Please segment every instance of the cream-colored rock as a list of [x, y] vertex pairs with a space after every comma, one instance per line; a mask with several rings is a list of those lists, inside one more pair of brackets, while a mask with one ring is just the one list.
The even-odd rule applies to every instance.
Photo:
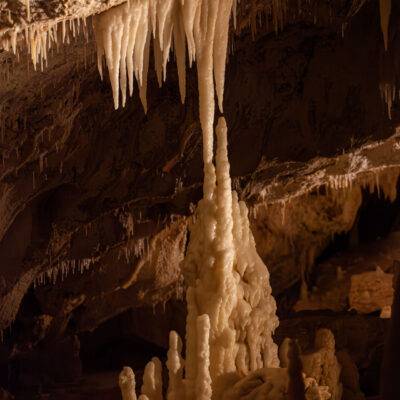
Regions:
[[181, 356], [182, 346], [182, 342], [180, 337], [175, 331], [171, 331], [169, 339], [169, 346], [167, 365], [168, 370], [169, 374], [169, 383], [167, 395], [167, 400], [178, 400], [184, 398], [183, 370], [183, 360]]
[[133, 370], [129, 367], [124, 367], [120, 374], [119, 375], [119, 384], [122, 396], [122, 400], [137, 400], [136, 391], [135, 392], [136, 385], [135, 376]]
[[375, 311], [382, 310], [381, 315], [384, 319], [390, 317], [390, 310], [393, 299], [393, 274], [383, 272], [379, 267], [376, 271], [372, 271], [354, 275], [351, 278], [351, 286], [349, 296], [349, 302], [350, 308], [355, 310], [360, 313], [367, 314]]
[[329, 329], [320, 329], [316, 332], [315, 343], [315, 351], [301, 356], [303, 364], [303, 369], [306, 376], [314, 379], [320, 387], [328, 387], [332, 400], [341, 400], [342, 394], [342, 385], [340, 382], [341, 367], [335, 355], [335, 342], [333, 334]]
[[329, 387], [327, 386], [319, 386], [314, 378], [309, 377], [305, 378], [304, 377], [305, 386], [305, 390], [306, 400], [327, 400], [331, 399], [331, 395], [329, 391]]
[[162, 389], [162, 366], [160, 360], [155, 357], [146, 365], [143, 376], [143, 384], [141, 390], [141, 394], [146, 396], [150, 400], [163, 400]]
[[[276, 305], [271, 292], [268, 270], [258, 255], [249, 225], [247, 208], [243, 202], [239, 202], [236, 194], [231, 191], [227, 153], [226, 123], [221, 118], [217, 127], [218, 148], [216, 158], [216, 172], [217, 180], [212, 200], [203, 199], [199, 204], [196, 215], [196, 219], [191, 230], [191, 237], [184, 263], [185, 278], [190, 290], [188, 298], [188, 320], [194, 320], [199, 315], [207, 313], [210, 317], [211, 330], [210, 337], [210, 371], [214, 386], [224, 375], [238, 371], [244, 375], [264, 367], [278, 367], [277, 347], [272, 340], [272, 334], [279, 322], [275, 314]], [[188, 365], [196, 365], [194, 346], [188, 345], [186, 361]], [[188, 326], [187, 335], [190, 344], [197, 342], [192, 329]], [[187, 378], [191, 381], [191, 371]]]
[[230, 385], [223, 395], [221, 400], [246, 400], [255, 399], [260, 400], [264, 399], [283, 400], [287, 399], [288, 385], [289, 380], [287, 368], [264, 368], [251, 373], [245, 377]]

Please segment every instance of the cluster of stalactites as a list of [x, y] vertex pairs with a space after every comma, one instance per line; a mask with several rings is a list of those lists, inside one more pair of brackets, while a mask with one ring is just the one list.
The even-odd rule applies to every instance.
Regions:
[[79, 272], [81, 274], [88, 270], [99, 261], [99, 257], [92, 257], [90, 258], [86, 258], [75, 260], [65, 260], [59, 261], [57, 265], [37, 275], [34, 281], [34, 287], [38, 286], [43, 285], [47, 283], [52, 283], [53, 285], [59, 280], [64, 281], [70, 274], [74, 275]]
[[166, 79], [166, 68], [170, 55], [170, 49], [174, 48], [178, 71], [181, 100], [184, 101], [186, 92], [186, 53], [187, 51], [190, 67], [195, 60], [203, 66], [201, 73], [208, 85], [213, 84], [214, 74], [220, 107], [222, 111], [222, 103], [229, 25], [234, 0], [165, 0], [130, 0], [129, 2], [96, 16], [94, 20], [94, 27], [97, 45], [99, 73], [103, 77], [103, 57], [105, 57], [111, 80], [115, 108], [126, 104], [127, 93], [132, 96], [135, 77], [137, 80], [143, 105], [146, 110], [146, 92], [151, 40], [153, 44], [154, 63], [159, 85]]
[[[82, 34], [87, 41], [89, 36], [89, 31], [87, 27], [86, 17], [80, 18], [65, 19], [53, 21], [49, 21], [45, 23], [34, 23], [26, 26], [23, 30], [27, 50], [30, 55], [35, 71], [40, 64], [40, 68], [43, 72], [44, 67], [48, 65], [49, 54], [53, 48], [58, 48], [60, 44], [70, 44], [72, 40]], [[7, 51], [11, 51], [18, 56], [18, 42], [20, 30], [14, 29], [1, 38], [1, 48]], [[29, 7], [27, 7], [27, 13], [30, 19]]]
[[121, 98], [122, 105], [126, 104], [127, 94], [132, 95], [134, 87], [134, 78], [138, 82], [140, 98], [146, 112], [147, 102], [146, 96], [151, 40], [153, 44], [154, 63], [159, 85], [166, 79], [166, 66], [173, 46], [177, 62], [181, 100], [184, 101], [186, 92], [186, 57], [188, 56], [190, 67], [195, 60], [197, 65], [199, 96], [199, 113], [203, 139], [204, 181], [204, 197], [210, 200], [215, 182], [215, 169], [213, 163], [213, 139], [215, 104], [215, 92], [217, 93], [219, 109], [223, 112], [223, 98], [229, 27], [231, 13], [236, 9], [235, 0], [150, 0], [130, 0], [130, 2], [114, 8], [95, 17], [94, 26], [97, 48], [99, 73], [103, 77], [103, 59], [105, 59], [109, 72], [115, 108], [119, 107]]
[[[380, 90], [382, 98], [387, 108], [387, 114], [390, 120], [392, 117], [392, 107], [395, 100], [397, 96], [400, 96], [399, 91], [394, 80], [389, 78], [389, 81], [382, 81], [380, 84]], [[388, 51], [389, 45], [389, 31], [391, 11], [392, 7], [391, 0], [380, 0], [380, 21], [383, 38], [384, 43], [385, 51]]]

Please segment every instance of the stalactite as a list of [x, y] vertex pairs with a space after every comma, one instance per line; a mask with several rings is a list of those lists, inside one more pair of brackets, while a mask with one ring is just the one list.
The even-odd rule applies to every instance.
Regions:
[[220, 0], [220, 4], [219, 7], [215, 33], [214, 48], [214, 71], [216, 90], [220, 112], [223, 112], [223, 98], [225, 78], [225, 74], [229, 29], [229, 22], [232, 11], [233, 4], [233, 0]]
[[186, 45], [183, 18], [182, 12], [183, 12], [182, 8], [178, 2], [175, 2], [175, 8], [173, 14], [174, 19], [173, 23], [174, 27], [173, 31], [174, 45], [175, 50], [178, 73], [181, 102], [184, 103], [186, 95]]
[[25, 0], [26, 4], [27, 18], [28, 23], [31, 19], [30, 4], [30, 0]]
[[[70, 34], [72, 34], [73, 38], [77, 38], [81, 31], [80, 18], [73, 19], [58, 21], [50, 21], [45, 24], [32, 24], [26, 27], [24, 31], [26, 45], [29, 53], [35, 70], [39, 64], [42, 71], [47, 66], [49, 51], [54, 47], [59, 48], [59, 43], [58, 39], [60, 27], [61, 25], [61, 42], [67, 44], [71, 43]], [[18, 38], [19, 30], [12, 30], [11, 33], [0, 38], [1, 42], [1, 47], [8, 51], [12, 50], [14, 54], [17, 54]], [[30, 0], [26, 0], [26, 5], [28, 18], [28, 22], [30, 19]], [[84, 23], [83, 25], [86, 26], [85, 16], [83, 17]], [[67, 32], [67, 20], [69, 23], [69, 29]]]
[[380, 18], [382, 33], [383, 34], [385, 50], [387, 51], [388, 49], [388, 38], [389, 26], [391, 11], [391, 0], [380, 0]]
[[108, 67], [113, 94], [115, 108], [119, 107], [119, 89], [122, 93], [122, 105], [125, 106], [126, 80], [127, 75], [129, 80], [130, 96], [133, 91], [133, 73], [139, 84], [143, 106], [147, 109], [146, 91], [150, 30], [154, 36], [153, 47], [156, 71], [159, 83], [166, 78], [166, 67], [173, 39], [178, 68], [180, 92], [182, 103], [186, 96], [185, 50], [187, 41], [190, 66], [197, 56], [199, 88], [200, 120], [203, 132], [203, 147], [206, 179], [204, 188], [207, 198], [211, 198], [214, 175], [212, 163], [213, 150], [211, 146], [213, 132], [214, 110], [214, 74], [219, 107], [222, 112], [224, 81], [229, 25], [233, 4], [232, 0], [205, 1], [189, 0], [183, 3], [179, 0], [133, 0], [128, 4], [122, 5], [96, 17], [94, 23], [97, 46], [99, 76], [103, 77], [102, 60], [104, 55]]
[[35, 286], [43, 285], [47, 282], [54, 285], [60, 279], [62, 281], [68, 277], [71, 273], [74, 274], [78, 272], [82, 274], [87, 271], [95, 264], [99, 261], [100, 257], [94, 257], [90, 258], [85, 258], [77, 260], [65, 260], [59, 261], [57, 265], [46, 270], [46, 271], [39, 273], [36, 277], [34, 281]]
[[385, 82], [387, 83], [381, 83], [380, 86], [380, 90], [382, 99], [386, 105], [387, 109], [387, 114], [390, 120], [391, 118], [392, 120], [392, 110], [393, 104], [396, 98], [396, 87], [395, 83], [389, 83]]

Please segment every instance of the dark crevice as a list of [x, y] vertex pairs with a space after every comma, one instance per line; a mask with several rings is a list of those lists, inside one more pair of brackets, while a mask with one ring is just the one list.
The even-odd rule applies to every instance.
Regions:
[[380, 188], [379, 194], [376, 190], [371, 194], [368, 189], [363, 189], [362, 198], [362, 203], [359, 209], [354, 225], [350, 231], [336, 234], [333, 239], [316, 260], [315, 263], [317, 265], [340, 253], [353, 249], [360, 245], [367, 244], [386, 237], [392, 232], [400, 230], [400, 185], [398, 181], [397, 188], [397, 199], [393, 202], [387, 199]]
[[166, 351], [155, 345], [132, 334], [131, 317], [130, 319], [131, 310], [117, 316], [104, 323], [92, 332], [85, 332], [80, 335], [80, 344], [81, 342], [80, 355], [84, 373], [91, 373], [109, 371], [119, 371], [125, 366], [130, 366], [135, 372], [143, 369], [146, 364], [153, 357], [158, 357], [163, 360], [166, 358]]

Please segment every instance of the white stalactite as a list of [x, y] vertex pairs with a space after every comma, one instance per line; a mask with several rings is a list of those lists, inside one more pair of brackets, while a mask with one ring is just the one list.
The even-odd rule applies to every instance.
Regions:
[[173, 32], [174, 44], [179, 81], [179, 85], [181, 101], [183, 103], [185, 102], [186, 92], [186, 46], [185, 35], [182, 12], [182, 8], [179, 2], [176, 2], [175, 7], [173, 14], [174, 20], [174, 28]]
[[183, 20], [184, 28], [188, 44], [188, 50], [189, 62], [190, 68], [195, 60], [196, 56], [196, 47], [194, 39], [194, 23], [197, 9], [199, 8], [200, 0], [185, 0], [182, 7]]
[[115, 108], [119, 106], [119, 89], [122, 94], [122, 106], [126, 104], [126, 76], [128, 76], [130, 96], [133, 91], [133, 72], [138, 82], [143, 106], [147, 110], [146, 93], [150, 30], [154, 37], [153, 46], [155, 65], [159, 86], [166, 78], [166, 67], [173, 41], [177, 63], [181, 101], [184, 102], [186, 94], [186, 41], [190, 66], [196, 57], [199, 87], [199, 112], [203, 135], [204, 181], [204, 197], [210, 201], [215, 187], [215, 173], [213, 163], [213, 143], [215, 100], [215, 91], [217, 92], [219, 108], [223, 109], [224, 78], [227, 53], [229, 23], [233, 7], [233, 0], [141, 0], [132, 0], [128, 3], [114, 8], [95, 17], [95, 33], [97, 44], [98, 63], [100, 75], [102, 76], [102, 58], [105, 57], [110, 76]]
[[218, 101], [219, 109], [222, 114], [223, 111], [223, 99], [225, 79], [225, 73], [227, 53], [229, 28], [229, 22], [232, 11], [233, 0], [219, 0], [219, 6], [216, 27], [214, 45], [214, 71], [216, 90]]
[[25, 0], [26, 4], [27, 17], [27, 21], [30, 21], [31, 19], [30, 4], [30, 0]]
[[197, 9], [194, 24], [194, 37], [196, 49], [198, 83], [199, 97], [199, 114], [202, 131], [204, 174], [203, 192], [205, 201], [212, 198], [215, 185], [215, 170], [212, 162], [213, 158], [213, 139], [214, 127], [215, 101], [213, 69], [213, 51], [215, 32], [215, 27], [217, 18], [219, 1], [211, 0], [201, 1]]

